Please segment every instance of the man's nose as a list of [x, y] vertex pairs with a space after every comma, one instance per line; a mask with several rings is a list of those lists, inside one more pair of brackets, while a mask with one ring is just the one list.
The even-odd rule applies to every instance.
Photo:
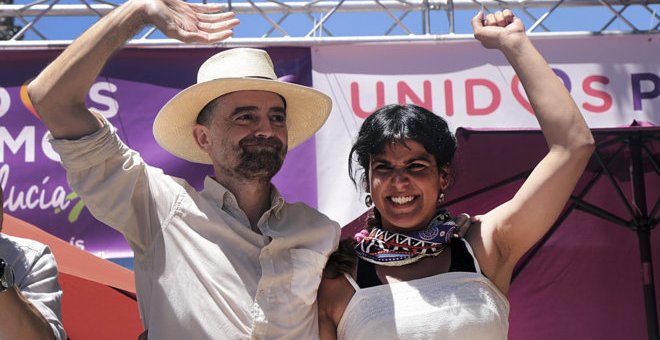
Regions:
[[256, 126], [255, 135], [257, 137], [265, 138], [269, 138], [273, 136], [273, 128], [271, 124], [271, 121], [267, 118], [261, 118], [263, 119], [259, 119]]

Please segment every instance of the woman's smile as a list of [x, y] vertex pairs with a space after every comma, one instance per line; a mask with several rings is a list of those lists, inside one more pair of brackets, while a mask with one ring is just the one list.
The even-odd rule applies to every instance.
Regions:
[[409, 196], [392, 196], [388, 198], [393, 202], [398, 205], [405, 205], [413, 201], [416, 197], [411, 195]]
[[372, 199], [382, 218], [382, 227], [391, 231], [418, 229], [425, 227], [435, 214], [439, 195], [443, 191], [446, 181], [438, 170], [435, 157], [426, 150], [422, 144], [412, 140], [388, 144], [380, 154], [371, 156], [369, 177]]

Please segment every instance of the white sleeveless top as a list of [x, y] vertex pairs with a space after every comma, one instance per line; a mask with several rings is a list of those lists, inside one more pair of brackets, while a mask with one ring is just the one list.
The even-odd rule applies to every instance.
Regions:
[[450, 272], [410, 281], [387, 284], [361, 289], [350, 275], [344, 275], [355, 289], [355, 293], [346, 308], [338, 325], [338, 339], [358, 340], [363, 339], [452, 339], [487, 340], [507, 339], [509, 307], [508, 299], [482, 273], [468, 241], [463, 240], [475, 263], [476, 273], [462, 272]]

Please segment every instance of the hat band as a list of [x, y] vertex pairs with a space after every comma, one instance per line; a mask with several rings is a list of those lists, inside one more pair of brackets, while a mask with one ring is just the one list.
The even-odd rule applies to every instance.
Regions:
[[271, 77], [261, 76], [246, 76], [245, 78], [263, 79], [268, 80], [275, 80], [277, 79], [269, 78]]

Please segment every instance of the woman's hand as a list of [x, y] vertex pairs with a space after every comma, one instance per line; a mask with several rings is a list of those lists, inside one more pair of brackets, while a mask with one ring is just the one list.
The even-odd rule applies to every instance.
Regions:
[[519, 18], [515, 17], [511, 10], [507, 9], [506, 10], [488, 14], [485, 19], [483, 17], [484, 13], [480, 11], [471, 21], [475, 38], [481, 42], [484, 47], [491, 49], [502, 49], [506, 47], [511, 47], [522, 39], [526, 38], [524, 26], [522, 22]]

